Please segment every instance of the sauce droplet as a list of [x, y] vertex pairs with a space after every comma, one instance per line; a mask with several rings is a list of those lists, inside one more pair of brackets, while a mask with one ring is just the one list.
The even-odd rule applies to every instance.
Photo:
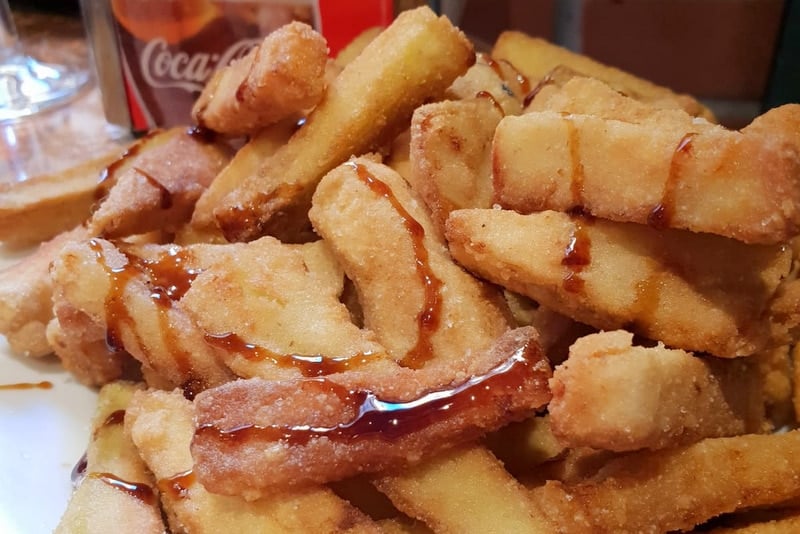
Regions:
[[70, 477], [74, 489], [82, 482], [85, 477], [88, 464], [87, 454], [88, 453], [84, 452], [78, 461], [74, 466], [71, 472]]
[[85, 476], [89, 478], [97, 479], [116, 489], [128, 494], [138, 499], [148, 505], [155, 505], [155, 495], [152, 488], [148, 484], [135, 482], [131, 482], [123, 480], [110, 473], [100, 472], [91, 472]]
[[105, 420], [102, 425], [102, 427], [114, 426], [122, 424], [124, 421], [125, 413], [125, 409], [119, 409], [111, 413]]
[[196, 478], [192, 470], [188, 470], [177, 474], [171, 477], [159, 480], [157, 484], [159, 491], [163, 494], [168, 495], [174, 499], [182, 499], [188, 497], [188, 492], [192, 485], [196, 482]]
[[581, 216], [572, 217], [574, 226], [567, 245], [565, 249], [561, 264], [568, 268], [563, 278], [563, 286], [566, 291], [573, 293], [578, 293], [582, 291], [584, 287], [584, 281], [580, 274], [586, 266], [591, 263], [591, 240], [585, 228], [585, 223], [589, 220]]

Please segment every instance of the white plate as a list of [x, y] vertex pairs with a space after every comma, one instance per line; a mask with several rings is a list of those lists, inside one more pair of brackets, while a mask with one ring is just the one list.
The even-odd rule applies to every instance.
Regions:
[[[52, 383], [52, 389], [26, 389], [0, 390], [0, 534], [35, 534], [52, 532], [65, 509], [72, 489], [70, 475], [73, 467], [85, 450], [89, 437], [91, 417], [95, 409], [96, 392], [80, 384], [63, 370], [55, 358], [35, 359], [12, 356], [4, 337], [0, 336], [0, 384], [36, 383], [47, 381]], [[9, 263], [9, 256], [0, 252], [0, 268]]]

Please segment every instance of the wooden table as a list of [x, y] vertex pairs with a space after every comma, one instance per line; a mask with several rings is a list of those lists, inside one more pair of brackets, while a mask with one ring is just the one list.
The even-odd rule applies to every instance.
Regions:
[[[93, 79], [73, 100], [64, 106], [29, 117], [13, 123], [0, 123], [0, 183], [23, 180], [40, 174], [57, 172], [75, 165], [84, 160], [124, 146], [130, 139], [128, 132], [107, 124], [104, 117], [99, 89]], [[44, 61], [58, 61], [63, 58], [79, 62], [85, 66], [89, 64], [89, 52], [80, 19], [61, 16], [37, 13], [17, 12], [14, 17], [26, 52]]]

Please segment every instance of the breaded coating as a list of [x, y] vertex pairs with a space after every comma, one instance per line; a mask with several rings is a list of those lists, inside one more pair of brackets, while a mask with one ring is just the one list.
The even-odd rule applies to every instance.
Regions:
[[460, 361], [436, 362], [418, 371], [402, 367], [348, 371], [323, 378], [275, 382], [258, 379], [238, 380], [203, 392], [196, 397], [196, 431], [192, 444], [196, 475], [209, 490], [223, 494], [253, 496], [270, 494], [276, 487], [299, 486], [336, 480], [364, 472], [376, 472], [415, 464], [428, 455], [471, 440], [514, 420], [519, 420], [546, 404], [550, 397], [546, 382], [551, 375], [549, 364], [539, 346], [533, 328], [524, 328], [508, 332], [486, 351], [463, 354]]
[[378, 340], [395, 360], [406, 366], [417, 368], [434, 359], [457, 359], [467, 352], [483, 350], [511, 326], [510, 314], [500, 292], [463, 271], [449, 256], [443, 238], [423, 205], [401, 176], [388, 167], [364, 158], [357, 158], [334, 169], [321, 182], [314, 196], [310, 217], [316, 230], [326, 241], [357, 289], [364, 316], [365, 327], [375, 332]]
[[763, 431], [765, 422], [761, 381], [754, 364], [745, 359], [700, 358], [681, 350], [666, 349], [662, 344], [648, 348], [632, 345], [633, 334], [623, 331], [611, 331], [586, 336], [577, 340], [570, 349], [569, 358], [555, 369], [550, 384], [553, 396], [548, 408], [552, 432], [565, 445], [571, 447], [589, 447], [620, 452], [645, 448], [656, 449], [694, 442], [707, 437], [722, 437]]
[[49, 272], [50, 264], [65, 244], [85, 239], [87, 235], [85, 228], [79, 227], [60, 234], [49, 241], [40, 245], [35, 252], [25, 257], [18, 262], [0, 271], [0, 334], [5, 335], [12, 352], [26, 356], [37, 357], [51, 354], [53, 350], [46, 337], [47, 325], [53, 317], [52, 296], [53, 290]]
[[617, 221], [648, 224], [656, 228], [678, 228], [721, 235], [749, 243], [770, 244], [785, 242], [800, 231], [800, 105], [785, 105], [771, 110], [740, 131], [729, 130], [686, 115], [673, 119], [678, 112], [662, 112], [636, 123], [584, 114], [565, 114], [555, 111], [544, 111], [506, 118], [498, 125], [493, 146], [493, 172], [495, 199], [501, 206], [524, 213], [546, 210], [568, 211], [578, 209], [595, 216]]
[[129, 151], [107, 169], [105, 181], [109, 182], [102, 187], [111, 187], [87, 225], [91, 234], [111, 239], [158, 230], [173, 232], [189, 220], [197, 200], [214, 178], [231, 159], [230, 147], [220, 142], [210, 139], [206, 134], [184, 128], [175, 128], [164, 132], [156, 132]]
[[753, 354], [775, 344], [770, 306], [780, 284], [791, 269], [791, 252], [787, 247], [747, 245], [724, 237], [676, 230], [659, 231], [647, 226], [580, 217], [552, 211], [523, 215], [507, 210], [473, 210], [452, 211], [447, 223], [447, 236], [453, 257], [468, 269], [493, 282], [530, 297], [559, 312], [599, 329], [626, 329], [650, 339], [656, 339], [671, 347], [729, 357]]
[[117, 246], [101, 238], [66, 246], [53, 263], [52, 273], [54, 286], [62, 299], [78, 312], [83, 319], [77, 326], [95, 325], [90, 331], [103, 331], [110, 350], [130, 353], [147, 369], [155, 370], [162, 386], [183, 387], [189, 396], [202, 389], [228, 381], [234, 376], [218, 359], [213, 349], [206, 343], [203, 332], [179, 306], [180, 299], [190, 287], [192, 280], [213, 255], [214, 245], [189, 249], [171, 245]]
[[326, 40], [307, 24], [295, 21], [277, 29], [269, 34], [243, 58], [236, 60], [216, 73], [203, 90], [192, 108], [192, 118], [203, 127], [218, 132], [234, 136], [250, 135], [269, 125], [309, 109], [316, 105], [322, 97], [325, 88], [323, 75], [328, 58], [328, 50]]
[[463, 100], [438, 102], [419, 107], [414, 113], [411, 126], [410, 161], [412, 167], [408, 180], [432, 212], [434, 221], [441, 232], [450, 211], [463, 208], [491, 208], [493, 192], [491, 173], [491, 147], [496, 127], [503, 116], [493, 103], [485, 98], [471, 98]]
[[[267, 236], [247, 244], [231, 244], [216, 248], [226, 251], [217, 255], [192, 282], [192, 287], [180, 301], [180, 306], [206, 334], [206, 339], [216, 350], [219, 357], [238, 376], [276, 379], [325, 374], [387, 358], [385, 349], [377, 342], [372, 332], [360, 329], [351, 322], [349, 312], [339, 298], [343, 288], [344, 274], [323, 241], [302, 245], [287, 245]], [[232, 303], [221, 309], [220, 302]]]
[[130, 438], [124, 433], [123, 422], [128, 404], [138, 386], [128, 382], [116, 382], [104, 386], [99, 392], [96, 411], [91, 425], [92, 431], [87, 449], [85, 469], [79, 485], [72, 495], [65, 511], [54, 533], [59, 534], [107, 534], [111, 524], [119, 534], [163, 534], [166, 530], [163, 522], [152, 475], [143, 462]]
[[656, 451], [640, 451], [611, 460], [589, 479], [571, 484], [553, 481], [533, 490], [531, 496], [537, 512], [551, 523], [551, 532], [582, 534], [662, 532], [686, 530], [721, 514], [754, 507], [774, 505], [800, 497], [800, 430], [782, 434], [762, 435], [746, 435], [724, 438], [710, 438], [688, 446]]
[[262, 534], [300, 532], [381, 532], [362, 512], [337, 496], [328, 488], [320, 486], [291, 491], [285, 490], [272, 491], [265, 499], [248, 501], [241, 497], [220, 495], [208, 492], [198, 481], [192, 470], [193, 461], [190, 452], [190, 444], [194, 432], [193, 405], [179, 393], [151, 390], [135, 395], [126, 413], [125, 426], [143, 459], [156, 477], [163, 507], [172, 531], [202, 534], [214, 534], [222, 532], [236, 532]]
[[271, 157], [265, 160], [256, 174], [249, 176], [223, 199], [214, 212], [218, 224], [229, 241], [248, 241], [264, 235], [281, 236], [307, 224], [306, 216], [314, 189], [326, 173], [355, 154], [363, 154], [389, 141], [408, 126], [413, 110], [424, 102], [439, 98], [450, 84], [474, 62], [474, 50], [467, 38], [444, 17], [438, 17], [427, 6], [401, 12], [391, 25], [373, 40], [331, 83], [322, 101], [309, 115], [304, 125]]

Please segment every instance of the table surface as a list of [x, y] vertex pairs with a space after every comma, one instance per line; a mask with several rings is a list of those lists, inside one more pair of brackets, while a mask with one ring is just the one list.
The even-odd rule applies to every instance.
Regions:
[[[128, 132], [107, 124], [104, 116], [99, 88], [94, 79], [71, 101], [65, 105], [12, 123], [0, 123], [0, 183], [24, 180], [40, 174], [59, 172], [92, 157], [107, 153], [111, 150], [123, 147], [130, 138]], [[82, 24], [79, 19], [63, 16], [30, 12], [16, 12], [14, 18], [25, 52], [43, 61], [57, 61], [64, 58], [89, 68], [89, 53]]]

